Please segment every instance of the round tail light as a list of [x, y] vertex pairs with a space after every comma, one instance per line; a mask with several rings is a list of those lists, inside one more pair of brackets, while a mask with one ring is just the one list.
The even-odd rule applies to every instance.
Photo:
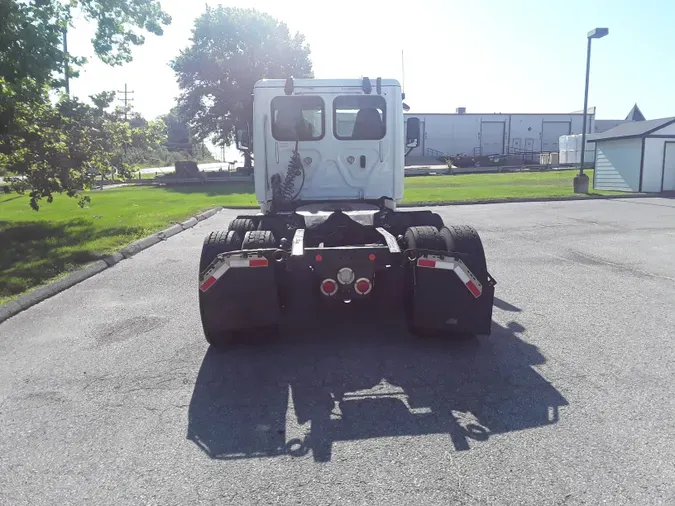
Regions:
[[360, 278], [355, 282], [354, 288], [357, 294], [362, 295], [367, 295], [372, 289], [372, 283], [369, 279], [365, 278]]
[[327, 278], [322, 281], [320, 287], [322, 293], [327, 296], [331, 296], [335, 294], [338, 289], [337, 283], [334, 279]]

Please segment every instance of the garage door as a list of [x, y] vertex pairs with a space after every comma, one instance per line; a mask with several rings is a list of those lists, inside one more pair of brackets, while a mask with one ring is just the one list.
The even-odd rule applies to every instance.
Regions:
[[569, 135], [571, 132], [571, 122], [544, 122], [542, 130], [542, 139], [541, 152], [550, 152], [559, 151], [559, 137], [563, 135]]
[[481, 155], [500, 154], [504, 154], [504, 144], [505, 122], [481, 122]]
[[665, 144], [664, 161], [663, 186], [662, 191], [675, 191], [675, 143], [668, 142]]

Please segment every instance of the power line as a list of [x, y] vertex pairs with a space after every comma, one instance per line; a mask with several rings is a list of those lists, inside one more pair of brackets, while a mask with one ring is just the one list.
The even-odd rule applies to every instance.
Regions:
[[119, 91], [118, 89], [117, 93], [123, 93], [125, 98], [121, 99], [117, 99], [119, 100], [123, 102], [124, 102], [124, 113], [125, 121], [127, 121], [127, 116], [129, 108], [128, 103], [134, 100], [133, 98], [129, 98], [129, 95], [134, 93], [134, 91], [128, 91], [127, 87], [127, 83], [125, 83], [124, 87], [124, 91]]

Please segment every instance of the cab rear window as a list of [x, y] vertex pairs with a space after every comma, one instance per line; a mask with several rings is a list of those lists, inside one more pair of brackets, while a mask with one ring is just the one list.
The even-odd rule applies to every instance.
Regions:
[[352, 95], [336, 97], [333, 102], [333, 128], [335, 137], [341, 140], [380, 140], [386, 135], [386, 100], [380, 95]]
[[316, 96], [279, 96], [272, 99], [271, 106], [271, 124], [273, 138], [278, 141], [303, 141], [318, 140], [324, 137], [325, 129], [325, 106], [323, 100]]

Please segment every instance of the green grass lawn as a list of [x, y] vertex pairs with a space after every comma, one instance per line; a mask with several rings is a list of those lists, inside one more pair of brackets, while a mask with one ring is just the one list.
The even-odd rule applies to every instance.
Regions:
[[[568, 197], [577, 196], [573, 191], [572, 181], [577, 171], [573, 170], [521, 173], [483, 174], [470, 174], [450, 176], [423, 176], [406, 178], [404, 203], [425, 203], [448, 202], [471, 200], [485, 200], [511, 198]], [[625, 194], [618, 192], [591, 190], [591, 195]], [[592, 187], [593, 170], [584, 170], [588, 174]]]
[[[0, 304], [94, 260], [118, 250], [127, 244], [214, 206], [257, 206], [251, 183], [229, 183], [208, 185], [188, 185], [180, 187], [159, 187], [141, 186], [111, 189], [90, 192], [92, 203], [83, 209], [77, 206], [77, 201], [64, 195], [57, 195], [52, 204], [42, 202], [40, 212], [30, 210], [27, 197], [0, 194]], [[561, 172], [431, 176], [406, 178], [405, 203], [426, 203], [483, 199], [538, 197], [571, 197], [574, 171]], [[591, 180], [593, 171], [587, 171]], [[606, 194], [619, 192], [596, 192]]]
[[64, 195], [57, 195], [51, 205], [43, 201], [38, 213], [28, 207], [28, 198], [13, 194], [5, 195], [0, 192], [0, 304], [81, 266], [118, 250], [125, 245], [207, 209], [223, 204], [257, 205], [248, 185], [235, 184], [205, 189], [200, 186], [182, 188], [177, 190], [154, 187], [130, 187], [90, 192], [92, 203], [83, 209], [77, 206], [77, 199], [71, 199]]

